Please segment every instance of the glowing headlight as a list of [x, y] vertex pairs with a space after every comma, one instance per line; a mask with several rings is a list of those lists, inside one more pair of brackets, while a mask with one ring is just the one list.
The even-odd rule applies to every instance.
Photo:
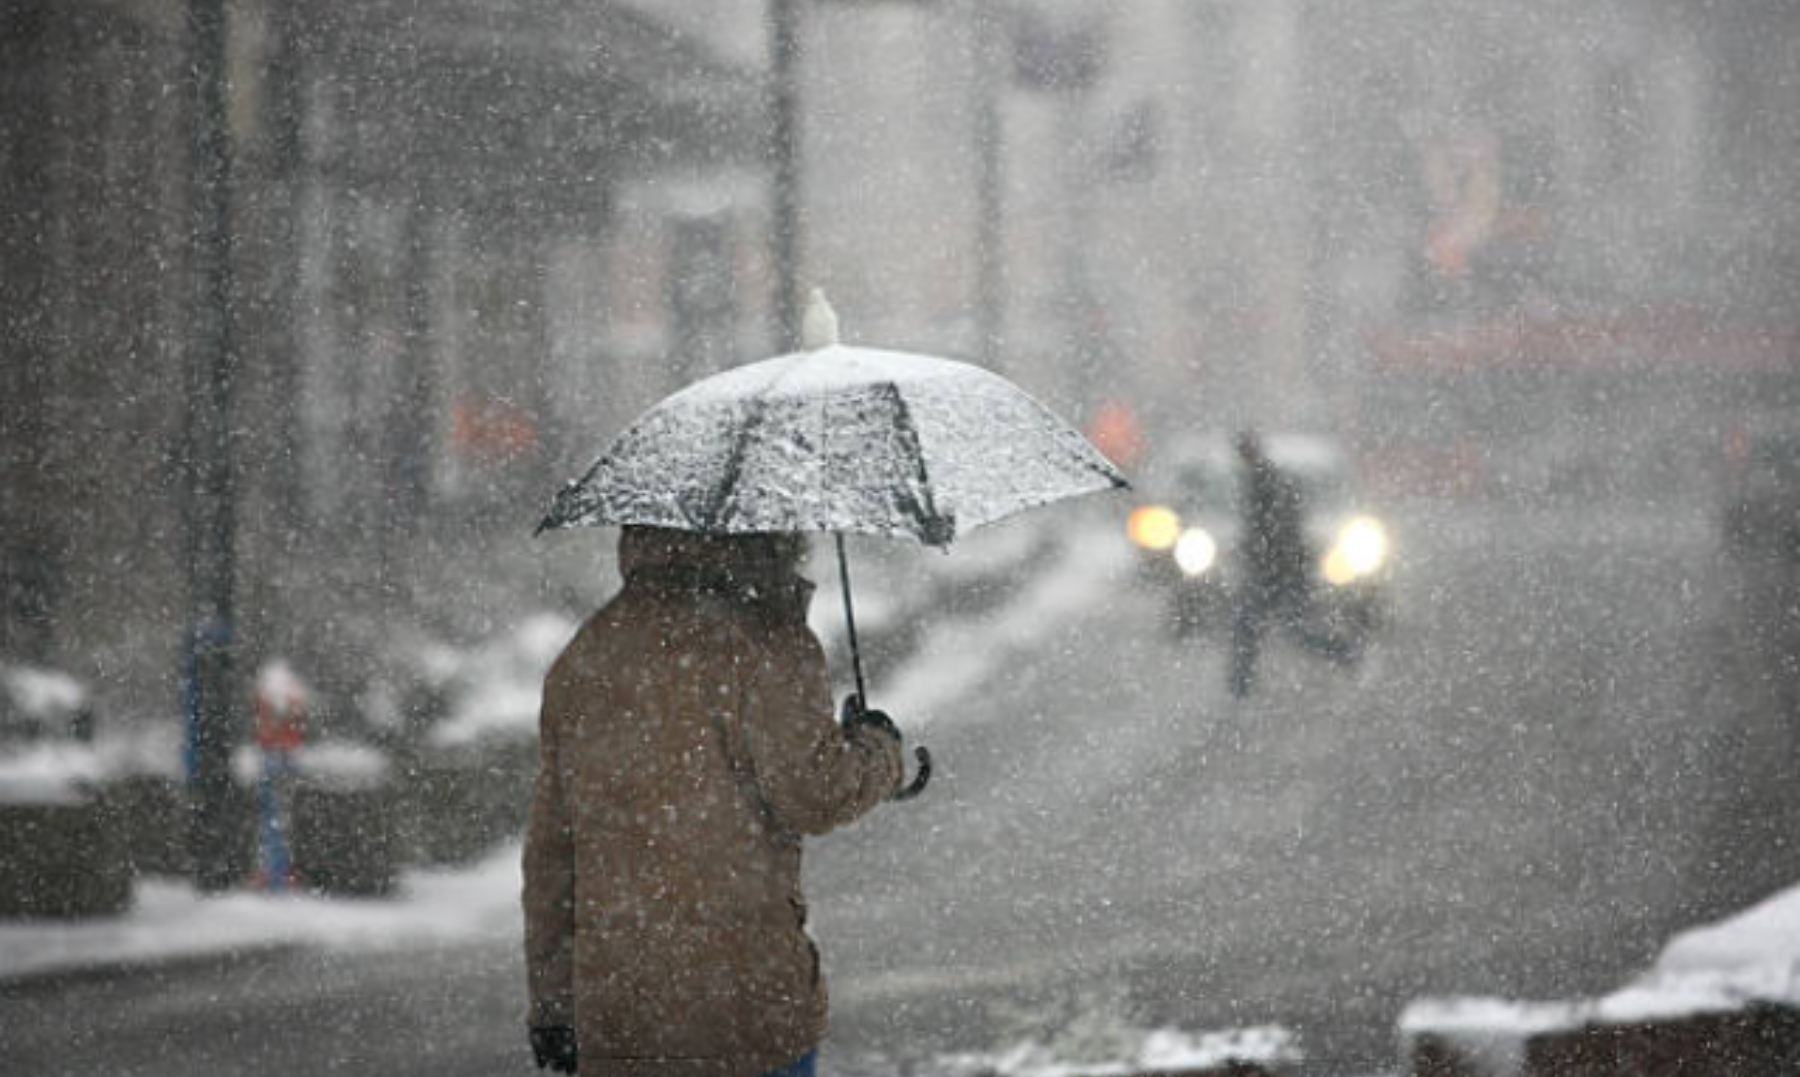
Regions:
[[1176, 513], [1164, 506], [1151, 505], [1137, 508], [1130, 515], [1127, 525], [1128, 535], [1134, 543], [1148, 550], [1160, 552], [1169, 550], [1174, 547], [1181, 536], [1180, 520]]
[[1380, 570], [1387, 558], [1389, 546], [1385, 530], [1379, 522], [1369, 517], [1355, 517], [1344, 526], [1322, 564], [1321, 571], [1327, 581], [1335, 586], [1342, 586]]
[[1217, 543], [1207, 531], [1201, 528], [1191, 528], [1183, 531], [1173, 548], [1173, 557], [1183, 573], [1189, 576], [1198, 576], [1209, 570], [1216, 562], [1218, 550]]

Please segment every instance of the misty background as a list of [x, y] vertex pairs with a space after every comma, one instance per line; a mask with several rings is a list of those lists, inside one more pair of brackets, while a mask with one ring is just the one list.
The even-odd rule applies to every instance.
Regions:
[[[946, 3], [807, 3], [798, 22], [798, 280], [829, 289], [851, 340], [983, 359], [1081, 423], [1115, 400], [1137, 411], [1152, 450], [1165, 431], [1244, 425], [1325, 429], [1353, 440], [1368, 478], [1416, 496], [1617, 499], [1706, 497], [1736, 433], [1792, 415], [1800, 141], [1793, 9], [1781, 2], [1527, 3]], [[594, 546], [523, 540], [538, 508], [634, 414], [685, 380], [778, 350], [770, 233], [771, 162], [767, 12], [751, 3], [456, 3], [229, 4], [230, 219], [236, 269], [234, 426], [241, 665], [289, 654], [345, 709], [378, 671], [382, 642], [403, 631], [476, 634], [532, 605], [600, 594]], [[187, 35], [174, 4], [8, 2], [0, 59], [4, 91], [4, 593], [0, 653], [70, 668], [123, 720], [170, 715], [186, 611], [184, 479], [206, 370], [194, 370]]]
[[[209, 65], [183, 5], [155, 0], [0, 0], [0, 664], [60, 670], [85, 688], [102, 737], [180, 731], [194, 680], [222, 677], [226, 747], [249, 741], [253, 676], [280, 658], [309, 685], [312, 734], [412, 752], [486, 685], [528, 686], [569, 629], [612, 590], [612, 532], [530, 536], [550, 497], [638, 413], [683, 383], [789, 346], [793, 290], [827, 289], [849, 342], [966, 357], [1008, 376], [1086, 431], [1135, 478], [1185, 436], [1255, 428], [1330, 438], [1395, 534], [1396, 630], [1356, 680], [1285, 662], [1244, 713], [1227, 708], [1208, 650], [1168, 642], [1157, 605], [1121, 582], [1129, 497], [1027, 518], [947, 556], [861, 541], [877, 670], [997, 638], [982, 675], [905, 693], [943, 724], [943, 784], [865, 845], [826, 846], [820, 930], [847, 970], [838, 1013], [851, 1043], [880, 1043], [894, 1021], [956, 1029], [958, 991], [1024, 990], [987, 948], [1120, 969], [1156, 1016], [1229, 1021], [1303, 1012], [1322, 982], [1349, 1008], [1346, 1058], [1377, 1057], [1396, 1001], [1423, 989], [1589, 990], [1631, 967], [1663, 933], [1793, 882], [1791, 767], [1800, 694], [1800, 570], [1782, 527], [1800, 478], [1800, 8], [1783, 0], [1399, 0], [1334, 4], [1304, 0], [230, 1], [221, 7], [216, 125], [190, 79]], [[529, 698], [505, 755], [457, 764], [506, 781], [452, 803], [426, 782], [409, 811], [517, 818], [531, 762]], [[1042, 729], [1032, 763], [1088, 752], [1094, 769], [1026, 767], [983, 718], [1016, 715]], [[1733, 516], [1771, 445], [1775, 516]], [[1000, 844], [1022, 860], [945, 879], [933, 867], [981, 863]], [[881, 640], [883, 596], [921, 598]], [[1020, 892], [1032, 893], [1041, 936], [1018, 940]], [[1052, 617], [1005, 605], [1040, 584]], [[919, 885], [896, 898], [870, 878]]]

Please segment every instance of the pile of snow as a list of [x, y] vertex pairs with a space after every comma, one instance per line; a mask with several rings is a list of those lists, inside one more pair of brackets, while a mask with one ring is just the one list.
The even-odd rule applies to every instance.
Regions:
[[5, 687], [14, 708], [26, 716], [41, 720], [59, 719], [77, 712], [87, 704], [87, 689], [78, 680], [62, 672], [25, 666], [13, 666], [0, 670], [0, 681]]
[[[391, 767], [391, 761], [386, 753], [370, 745], [340, 740], [325, 740], [306, 743], [290, 754], [291, 773], [313, 786], [333, 791], [350, 792], [377, 789], [386, 783]], [[247, 744], [238, 746], [233, 757], [233, 772], [237, 781], [244, 786], [252, 786], [262, 778], [264, 761], [261, 749]]]
[[1668, 976], [1752, 972], [1762, 974], [1772, 967], [1793, 968], [1800, 960], [1800, 886], [1779, 893], [1730, 918], [1678, 934], [1665, 947], [1652, 968], [1653, 975]]
[[1755, 1005], [1768, 1004], [1800, 1008], [1800, 886], [1778, 894], [1735, 916], [1681, 933], [1669, 941], [1649, 971], [1617, 990], [1598, 997], [1562, 1001], [1527, 1002], [1488, 998], [1422, 999], [1406, 1007], [1398, 1025], [1403, 1041], [1427, 1034], [1453, 1043], [1492, 1073], [1513, 1073], [1522, 1058], [1524, 1043], [1533, 1036], [1594, 1025], [1644, 1024], [1739, 1011]]
[[123, 778], [140, 775], [177, 780], [182, 778], [180, 729], [172, 723], [155, 723], [112, 732], [90, 744], [65, 737], [15, 741], [0, 740], [0, 804], [73, 804], [89, 802], [99, 791]]
[[1137, 1021], [1127, 988], [1117, 980], [1103, 979], [1085, 982], [1020, 1007], [1002, 1004], [994, 1014], [1008, 1030], [996, 1042], [1013, 1044], [1000, 1050], [941, 1056], [934, 1069], [951, 1077], [1119, 1077], [1147, 1073], [1205, 1073], [1237, 1064], [1273, 1071], [1305, 1060], [1293, 1034], [1282, 1026], [1268, 1025], [1193, 1033], [1170, 1027], [1148, 1028]]
[[19, 805], [77, 805], [89, 802], [110, 774], [110, 768], [100, 754], [88, 745], [73, 741], [39, 741], [0, 749], [0, 804]]
[[327, 788], [350, 791], [378, 788], [386, 783], [392, 765], [386, 753], [367, 745], [344, 741], [326, 741], [305, 744], [293, 755], [297, 771], [314, 783]]
[[1579, 1002], [1525, 1002], [1487, 997], [1456, 997], [1415, 1000], [1403, 1011], [1399, 1024], [1402, 1034], [1432, 1033], [1458, 1039], [1491, 1035], [1525, 1038], [1538, 1033], [1563, 1029], [1579, 1023], [1587, 1005]]
[[1126, 1077], [1133, 1074], [1201, 1072], [1222, 1069], [1234, 1063], [1273, 1069], [1303, 1061], [1292, 1032], [1274, 1025], [1192, 1034], [1171, 1027], [1139, 1032], [1107, 1060], [1068, 1059], [1055, 1047], [1028, 1041], [1007, 1050], [989, 1054], [962, 1054], [940, 1059], [940, 1068], [953, 1077]]
[[543, 613], [524, 620], [513, 633], [451, 658], [441, 655], [437, 660], [454, 666], [451, 712], [427, 736], [432, 747], [451, 749], [472, 746], [484, 741], [535, 737], [544, 675], [579, 627], [572, 619], [553, 613]]

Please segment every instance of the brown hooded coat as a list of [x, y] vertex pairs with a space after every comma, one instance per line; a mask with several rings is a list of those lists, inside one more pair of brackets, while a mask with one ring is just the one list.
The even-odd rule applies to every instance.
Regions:
[[800, 890], [801, 839], [853, 821], [893, 793], [904, 776], [898, 738], [869, 725], [842, 726], [834, 719], [824, 654], [803, 619], [808, 591], [770, 536], [711, 537], [629, 527], [619, 543], [624, 589], [581, 628], [547, 675], [541, 717], [541, 763], [524, 852], [524, 902], [531, 1025], [575, 1027], [583, 1075], [753, 1077], [786, 1065], [816, 1047], [825, 1032], [826, 996]]

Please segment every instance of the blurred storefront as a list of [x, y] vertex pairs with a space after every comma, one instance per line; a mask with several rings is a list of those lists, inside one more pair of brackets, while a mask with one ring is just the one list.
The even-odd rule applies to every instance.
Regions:
[[[530, 5], [238, 1], [227, 4], [237, 367], [234, 395], [239, 669], [273, 653], [291, 657], [319, 687], [323, 723], [345, 718], [394, 626], [422, 622], [447, 635], [544, 600], [545, 565], [491, 555], [494, 537], [527, 535], [529, 510], [592, 445], [593, 415], [628, 406], [614, 312], [626, 274], [681, 272], [713, 250], [687, 240], [690, 216], [666, 206], [622, 232], [616, 210], [624, 190], [696, 182], [728, 169], [750, 177], [714, 212], [754, 240], [764, 147], [761, 77], [629, 6], [572, 2]], [[0, 653], [76, 668], [96, 686], [102, 714], [172, 718], [187, 590], [186, 421], [206, 375], [193, 369], [191, 42], [181, 5], [104, 0], [21, 2], [0, 9], [0, 172], [9, 194], [0, 210], [0, 444], [6, 479], [0, 490]], [[764, 334], [762, 301], [746, 297], [727, 312], [723, 353]], [[686, 302], [665, 282], [655, 320], [718, 319], [718, 303]], [[737, 296], [741, 257], [726, 250], [712, 295]], [[689, 372], [672, 368], [630, 372], [664, 389]]]
[[[1399, 461], [1396, 435], [1444, 428], [1450, 488], [1471, 464], [1463, 435], [1506, 414], [1470, 404], [1512, 376], [1470, 377], [1415, 358], [1435, 340], [1603, 341], [1687, 340], [1700, 356], [1752, 352], [1772, 383], [1792, 364], [1800, 203], [1786, 194], [1800, 151], [1783, 88], [1800, 78], [1792, 4], [1679, 1], [1491, 5], [1465, 0], [1334, 6], [1270, 0], [977, 3], [819, 3], [805, 4], [800, 36], [801, 278], [830, 289], [852, 340], [984, 357], [1067, 413], [1093, 419], [1105, 401], [1131, 407], [1144, 456], [1191, 426], [1332, 427]], [[600, 588], [591, 547], [526, 548], [529, 509], [599, 447], [593, 441], [680, 382], [773, 345], [766, 9], [758, 3], [365, 3], [230, 4], [237, 253], [243, 642], [304, 664], [325, 698], [351, 698], [398, 611], [444, 637], [475, 637], [519, 612]], [[191, 313], [186, 29], [178, 5], [120, 0], [16, 0], [0, 9], [0, 327], [0, 653], [62, 662], [95, 684], [104, 704], [169, 710], [184, 599], [183, 421], [195, 387], [186, 343]], [[1576, 425], [1610, 393], [1585, 371], [1560, 422]], [[1686, 404], [1660, 413], [1684, 432], [1725, 427]]]

